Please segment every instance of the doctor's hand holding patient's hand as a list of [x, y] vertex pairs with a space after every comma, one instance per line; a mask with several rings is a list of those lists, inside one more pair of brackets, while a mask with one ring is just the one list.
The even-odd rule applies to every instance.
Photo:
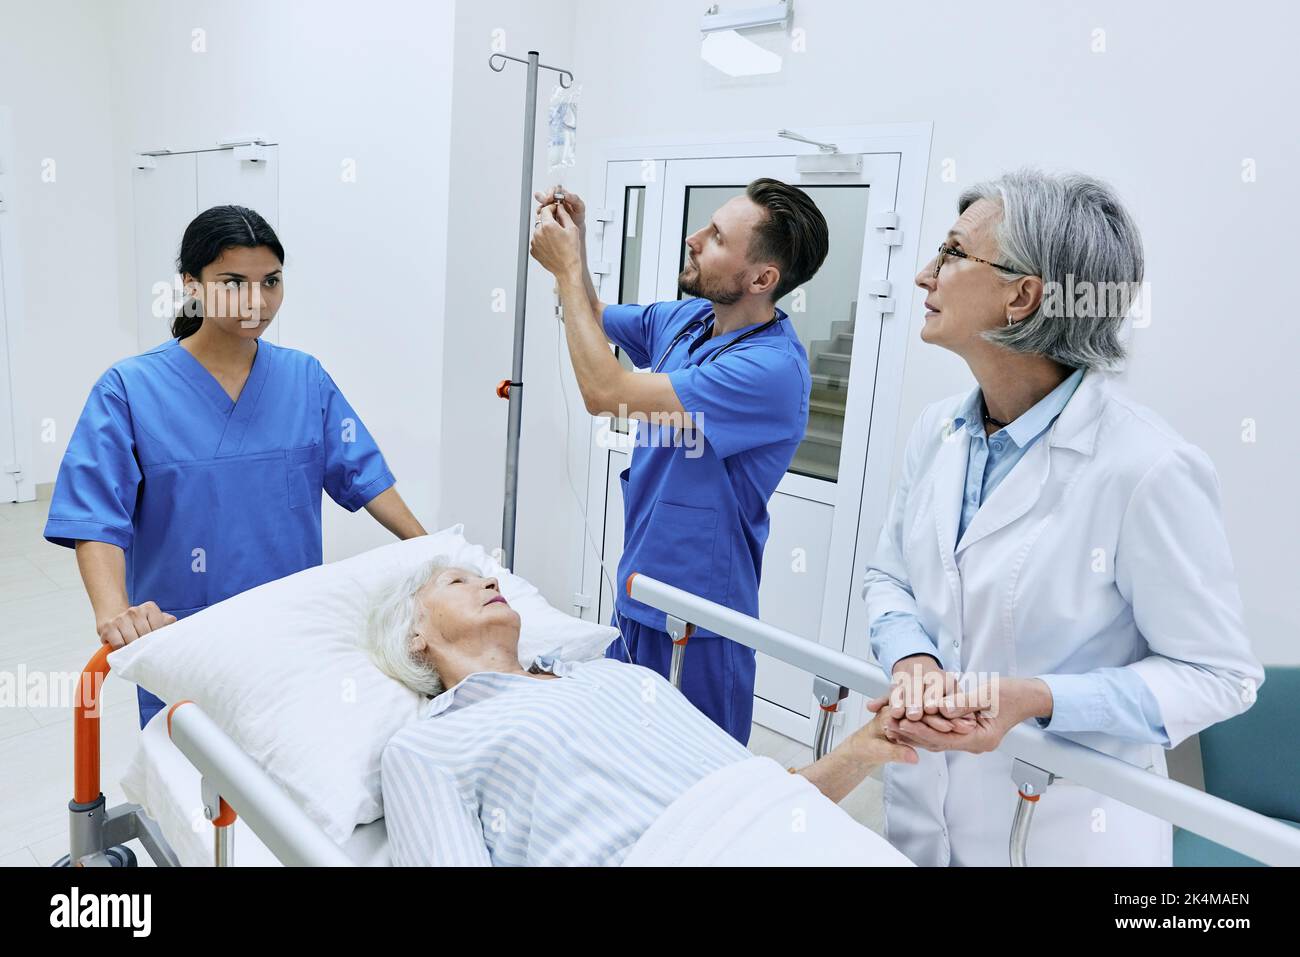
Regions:
[[917, 654], [900, 659], [893, 667], [890, 693], [868, 703], [867, 708], [873, 712], [884, 711], [885, 715], [898, 721], [919, 722], [939, 733], [963, 732], [974, 729], [974, 720], [969, 716], [977, 709], [972, 707], [954, 707], [951, 701], [945, 706], [943, 702], [951, 698], [958, 689], [956, 674], [945, 670], [933, 656], [926, 654]]
[[558, 278], [581, 270], [582, 256], [582, 239], [580, 230], [563, 205], [552, 204], [540, 208], [537, 215], [530, 245], [530, 253], [541, 265]]
[[[949, 713], [964, 710], [971, 712], [953, 720], [974, 723], [958, 734], [939, 732], [921, 722], [887, 717], [884, 732], [888, 739], [931, 751], [957, 750], [979, 753], [996, 750], [1007, 732], [1021, 722], [1034, 717], [1050, 718], [1052, 711], [1051, 689], [1040, 678], [1000, 678], [992, 695], [988, 686], [983, 686], [971, 696], [972, 701], [991, 702], [984, 710], [974, 710], [980, 705], [972, 704], [960, 707], [941, 705]], [[878, 702], [870, 702], [869, 709]]]

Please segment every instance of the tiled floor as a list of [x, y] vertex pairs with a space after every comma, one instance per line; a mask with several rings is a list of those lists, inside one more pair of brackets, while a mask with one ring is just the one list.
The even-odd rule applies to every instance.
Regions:
[[[16, 692], [20, 677], [38, 672], [79, 673], [98, 646], [91, 607], [82, 588], [73, 551], [49, 544], [41, 537], [49, 501], [0, 505], [0, 614], [6, 626], [0, 631], [0, 674], [7, 673]], [[67, 852], [68, 802], [72, 795], [73, 752], [71, 710], [65, 706], [52, 707], [28, 699], [0, 708], [0, 866], [50, 865]], [[105, 683], [101, 724], [101, 785], [110, 806], [126, 801], [117, 783], [134, 753], [139, 732], [134, 686], [111, 678]], [[149, 863], [148, 856], [137, 842], [130, 844], [142, 864]]]
[[[91, 607], [81, 584], [73, 551], [46, 543], [42, 536], [49, 501], [0, 505], [0, 637], [0, 674], [20, 675], [41, 672], [79, 673], [98, 645]], [[70, 708], [37, 706], [0, 706], [0, 866], [47, 866], [67, 852], [68, 804], [72, 790], [72, 729]], [[134, 685], [110, 677], [105, 685], [101, 729], [101, 782], [109, 807], [126, 801], [118, 783], [135, 750], [139, 734]], [[756, 725], [749, 745], [753, 752], [770, 756], [785, 766], [806, 764], [812, 759], [808, 747]], [[846, 810], [867, 827], [880, 831], [882, 815], [881, 780], [873, 775], [842, 803]], [[130, 844], [142, 866], [152, 862], [138, 842]]]

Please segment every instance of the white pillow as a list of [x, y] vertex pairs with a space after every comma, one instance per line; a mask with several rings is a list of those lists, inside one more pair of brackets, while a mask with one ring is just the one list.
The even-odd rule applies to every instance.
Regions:
[[365, 620], [379, 591], [402, 580], [418, 565], [439, 556], [498, 579], [503, 594], [521, 618], [520, 660], [526, 666], [536, 654], [551, 653], [569, 661], [598, 657], [617, 635], [616, 629], [572, 617], [551, 607], [532, 584], [504, 569], [479, 546], [468, 544], [459, 525], [433, 534], [381, 547], [345, 560], [309, 569], [239, 594], [132, 643], [108, 656], [112, 672], [144, 687], [169, 703], [192, 699], [298, 802], [334, 841], [345, 842], [356, 825], [382, 817], [379, 767], [382, 750], [392, 735], [415, 717], [424, 698], [379, 671], [364, 648]]

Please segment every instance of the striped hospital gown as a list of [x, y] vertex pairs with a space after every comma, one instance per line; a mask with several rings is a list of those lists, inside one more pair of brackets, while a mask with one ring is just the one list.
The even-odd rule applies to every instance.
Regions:
[[606, 659], [568, 664], [542, 656], [532, 668], [560, 675], [556, 680], [490, 672], [474, 673], [430, 702], [420, 719], [395, 734], [382, 753], [381, 772], [386, 825], [394, 865], [618, 865], [653, 821], [691, 785], [720, 767], [751, 757], [747, 750], [703, 715], [661, 676], [644, 667]]

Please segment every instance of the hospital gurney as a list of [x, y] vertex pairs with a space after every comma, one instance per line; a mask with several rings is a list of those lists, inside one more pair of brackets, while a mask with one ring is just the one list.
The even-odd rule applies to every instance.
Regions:
[[[1300, 833], [1274, 820], [1053, 735], [1021, 725], [1007, 734], [999, 750], [1014, 757], [1014, 783], [1020, 795], [1009, 851], [1011, 863], [1022, 865], [1033, 807], [1056, 776], [1070, 779], [1270, 865], [1300, 865]], [[213, 864], [231, 866], [233, 828], [239, 815], [275, 859], [287, 865], [352, 866], [359, 856], [336, 844], [252, 759], [193, 702], [180, 701], [161, 714], [169, 738], [199, 774], [203, 814], [213, 825]], [[812, 673], [820, 710], [813, 744], [818, 758], [831, 748], [831, 717], [850, 689], [874, 698], [886, 693], [889, 683], [878, 666], [822, 646], [643, 575], [632, 574], [627, 583], [629, 596], [667, 613], [667, 630], [675, 642], [669, 680], [680, 686], [688, 640], [695, 627], [700, 626]], [[58, 863], [73, 866], [135, 866], [134, 856], [122, 844], [138, 837], [156, 865], [175, 866], [181, 862], [155, 823], [137, 803], [108, 807], [100, 789], [99, 690], [109, 671], [107, 646], [99, 648], [84, 669], [74, 710], [75, 791], [70, 802], [70, 854]]]

